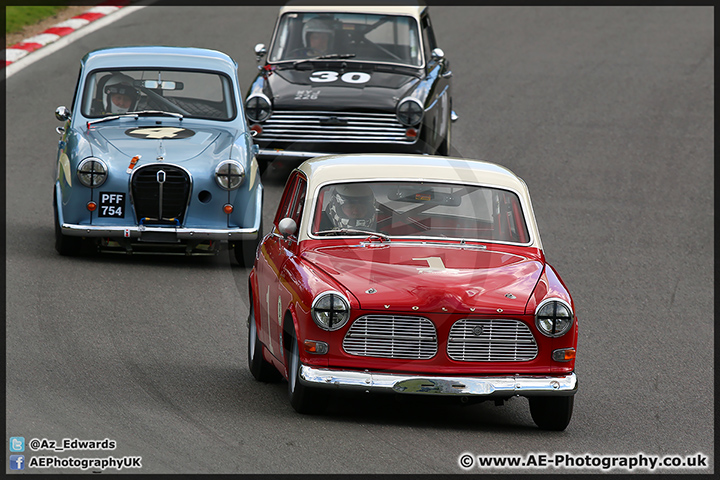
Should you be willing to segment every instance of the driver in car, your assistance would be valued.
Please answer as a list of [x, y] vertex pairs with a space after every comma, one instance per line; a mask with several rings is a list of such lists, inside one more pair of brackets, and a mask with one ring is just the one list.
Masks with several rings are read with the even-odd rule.
[[307, 21], [303, 26], [302, 36], [303, 48], [298, 49], [293, 52], [293, 56], [306, 57], [314, 57], [324, 55], [330, 52], [334, 38], [334, 31], [332, 25], [327, 21], [323, 19], [315, 17]]
[[375, 231], [377, 226], [376, 209], [376, 202], [372, 189], [366, 184], [343, 184], [335, 187], [331, 194], [330, 200], [324, 211], [326, 217], [320, 226], [320, 230], [339, 229], [359, 229], [371, 231]]
[[114, 74], [106, 83], [104, 90], [106, 95], [105, 100], [105, 109], [103, 113], [108, 114], [120, 114], [135, 110], [136, 103], [139, 97], [139, 92], [132, 86], [133, 78], [123, 74]]

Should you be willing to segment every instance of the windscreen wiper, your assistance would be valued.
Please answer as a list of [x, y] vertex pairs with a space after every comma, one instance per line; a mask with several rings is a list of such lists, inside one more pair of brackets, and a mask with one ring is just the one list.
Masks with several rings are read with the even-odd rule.
[[182, 114], [157, 110], [145, 110], [141, 111], [109, 116], [87, 122], [88, 127], [93, 124], [101, 123], [114, 120], [121, 118], [132, 118], [137, 120], [141, 116], [146, 116], [159, 115], [170, 116], [178, 118], [181, 120], [184, 118]]
[[332, 59], [347, 59], [352, 58], [357, 55], [353, 53], [347, 53], [345, 54], [330, 54], [322, 55], [305, 59], [298, 60], [293, 63], [293, 67], [306, 62], [321, 60]]
[[383, 233], [358, 229], [343, 228], [343, 229], [322, 230], [322, 231], [315, 232], [315, 235], [321, 236], [322, 235], [365, 235], [369, 237], [373, 236], [381, 238], [384, 241], [390, 241], [390, 237]]

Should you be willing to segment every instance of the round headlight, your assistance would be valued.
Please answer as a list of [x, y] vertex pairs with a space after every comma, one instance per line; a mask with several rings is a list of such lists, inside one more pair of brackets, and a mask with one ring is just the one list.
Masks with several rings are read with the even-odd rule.
[[342, 328], [348, 321], [350, 317], [350, 306], [348, 301], [342, 294], [335, 292], [324, 292], [316, 297], [312, 304], [311, 311], [313, 319], [318, 326], [324, 330], [333, 331]]
[[547, 299], [540, 304], [536, 310], [535, 317], [535, 322], [538, 329], [541, 333], [549, 337], [560, 337], [569, 331], [573, 322], [573, 314], [569, 305], [563, 301], [556, 299]]
[[263, 95], [250, 96], [246, 101], [245, 108], [246, 115], [248, 119], [254, 122], [263, 122], [269, 117], [272, 111], [269, 99]]
[[399, 122], [406, 126], [413, 126], [419, 124], [423, 118], [424, 112], [423, 106], [417, 98], [407, 97], [400, 101], [397, 107], [396, 114]]
[[243, 167], [239, 162], [232, 160], [228, 160], [220, 163], [215, 170], [215, 178], [218, 185], [225, 190], [233, 190], [238, 188], [243, 183], [245, 176], [245, 171]]
[[91, 188], [95, 188], [100, 186], [107, 180], [108, 170], [106, 164], [100, 159], [93, 157], [88, 157], [78, 164], [77, 175], [80, 183], [85, 186]]

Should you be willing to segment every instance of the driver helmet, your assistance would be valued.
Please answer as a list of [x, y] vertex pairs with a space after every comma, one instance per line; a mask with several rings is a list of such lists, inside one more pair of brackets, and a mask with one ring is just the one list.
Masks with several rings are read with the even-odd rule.
[[331, 198], [326, 208], [327, 214], [332, 221], [335, 228], [357, 228], [366, 230], [375, 231], [377, 226], [376, 215], [376, 204], [374, 195], [372, 190], [367, 184], [345, 184], [334, 187], [331, 194]]
[[[110, 113], [123, 113], [134, 110], [139, 97], [139, 93], [136, 88], [132, 86], [133, 82], [133, 78], [127, 75], [121, 74], [114, 74], [106, 83], [104, 88], [106, 107], [106, 111]], [[130, 98], [130, 103], [129, 107], [118, 106], [111, 101], [112, 94], [119, 94], [124, 95]]]
[[329, 35], [328, 42], [328, 51], [330, 48], [334, 38], [334, 31], [332, 25], [327, 21], [317, 17], [309, 19], [303, 26], [302, 35], [303, 44], [306, 48], [310, 48], [309, 33], [326, 33]]

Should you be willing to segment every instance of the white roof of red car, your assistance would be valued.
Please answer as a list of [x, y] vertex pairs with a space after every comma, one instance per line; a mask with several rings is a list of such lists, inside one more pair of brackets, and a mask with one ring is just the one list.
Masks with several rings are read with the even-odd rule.
[[[515, 192], [520, 199], [532, 241], [531, 247], [542, 248], [529, 194], [526, 183], [506, 167], [487, 161], [440, 156], [401, 154], [347, 154], [318, 157], [304, 162], [297, 168], [307, 176], [309, 198], [314, 197], [321, 186], [330, 183], [361, 181], [382, 181], [393, 180], [461, 183], [500, 188]], [[307, 238], [306, 232], [300, 231], [299, 241]], [[306, 209], [303, 216], [312, 214], [311, 209]]]

